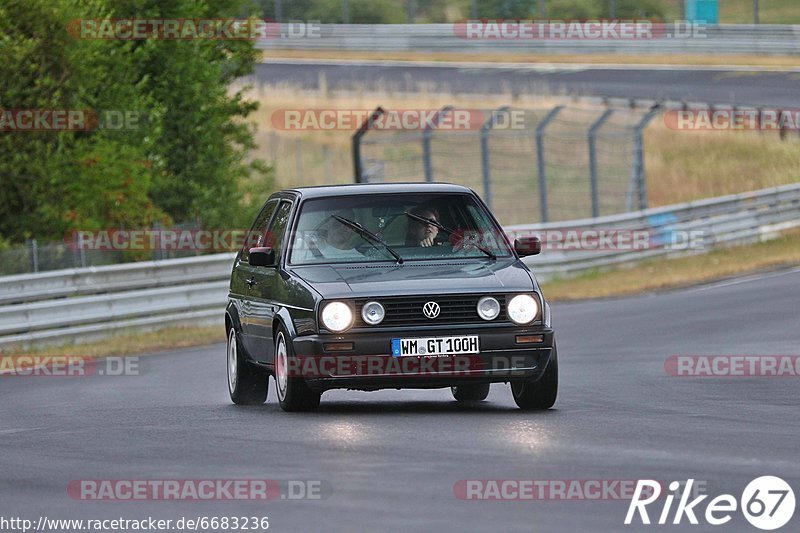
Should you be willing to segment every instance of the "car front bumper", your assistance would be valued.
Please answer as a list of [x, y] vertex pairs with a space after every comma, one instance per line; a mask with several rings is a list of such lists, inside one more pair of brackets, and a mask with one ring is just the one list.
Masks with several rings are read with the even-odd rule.
[[[535, 381], [541, 377], [552, 355], [555, 335], [553, 329], [538, 325], [519, 327], [511, 325], [482, 327], [460, 326], [421, 328], [411, 331], [401, 328], [387, 328], [383, 330], [352, 331], [341, 334], [323, 334], [300, 336], [293, 340], [295, 359], [293, 375], [304, 379], [311, 388], [319, 391], [337, 388], [372, 390], [388, 388], [437, 388], [475, 383], [507, 382], [520, 379]], [[462, 335], [478, 335], [480, 353], [475, 354], [448, 356], [393, 356], [391, 350], [391, 338], [446, 337]], [[517, 342], [517, 336], [542, 335], [542, 341], [522, 344]], [[331, 352], [330, 345], [334, 343], [352, 343], [352, 350]]]

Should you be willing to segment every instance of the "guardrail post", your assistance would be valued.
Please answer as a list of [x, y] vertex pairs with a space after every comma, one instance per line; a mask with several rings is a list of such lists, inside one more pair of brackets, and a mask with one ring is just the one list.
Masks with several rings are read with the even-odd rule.
[[589, 129], [588, 134], [589, 162], [592, 211], [592, 218], [600, 217], [597, 169], [596, 142], [596, 133], [608, 119], [613, 114], [614, 110], [609, 108], [593, 123]]
[[442, 118], [452, 111], [452, 106], [445, 106], [435, 115], [433, 127], [430, 123], [426, 126], [423, 132], [423, 162], [425, 178], [425, 182], [433, 182], [433, 176], [431, 158], [431, 149], [430, 145], [432, 136], [432, 130], [440, 124]]
[[545, 129], [556, 116], [565, 106], [557, 106], [551, 109], [536, 129], [537, 162], [539, 183], [541, 222], [548, 222], [548, 205], [547, 190], [544, 155], [544, 133]]
[[372, 124], [380, 115], [384, 113], [384, 109], [380, 106], [378, 106], [359, 128], [353, 136], [352, 139], [352, 153], [354, 169], [354, 175], [355, 183], [362, 183], [363, 170], [361, 156], [360, 146], [362, 137], [366, 134]]
[[[632, 179], [636, 187], [638, 194], [638, 209], [642, 210], [647, 208], [647, 189], [644, 159], [644, 147], [643, 134], [644, 130], [649, 123], [661, 110], [661, 104], [655, 104], [641, 120], [637, 125], [635, 129], [634, 140], [634, 162], [632, 175]], [[628, 210], [631, 210], [629, 201]]]
[[483, 183], [484, 191], [484, 201], [491, 210], [492, 204], [491, 181], [490, 160], [489, 155], [490, 155], [488, 143], [489, 133], [494, 126], [500, 113], [505, 113], [509, 110], [509, 106], [503, 106], [494, 111], [488, 120], [482, 126], [480, 132], [480, 139]]

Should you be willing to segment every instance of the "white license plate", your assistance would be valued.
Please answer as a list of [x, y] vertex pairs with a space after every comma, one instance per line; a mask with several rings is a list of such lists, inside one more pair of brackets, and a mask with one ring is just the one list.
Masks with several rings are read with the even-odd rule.
[[414, 338], [395, 338], [391, 340], [392, 350], [392, 355], [396, 357], [407, 356], [426, 356], [472, 354], [479, 353], [479, 338], [476, 334], [472, 336], [436, 337]]

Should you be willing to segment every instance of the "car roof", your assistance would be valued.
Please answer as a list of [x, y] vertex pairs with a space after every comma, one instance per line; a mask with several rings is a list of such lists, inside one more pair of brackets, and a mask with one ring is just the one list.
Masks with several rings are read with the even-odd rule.
[[306, 187], [293, 188], [288, 190], [299, 194], [304, 198], [327, 197], [366, 194], [419, 193], [472, 193], [471, 189], [461, 185], [445, 183], [430, 183], [410, 182], [408, 183], [381, 183], [359, 184], [348, 184]]

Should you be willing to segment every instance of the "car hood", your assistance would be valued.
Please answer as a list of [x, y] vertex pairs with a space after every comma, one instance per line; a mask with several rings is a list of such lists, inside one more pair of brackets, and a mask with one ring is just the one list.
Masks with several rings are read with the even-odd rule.
[[516, 259], [500, 259], [493, 261], [407, 262], [402, 265], [374, 265], [360, 264], [338, 265], [315, 265], [292, 267], [292, 272], [307, 282], [326, 299], [366, 296], [375, 296], [458, 293], [463, 292], [511, 292], [532, 291], [533, 285], [526, 267]]

